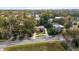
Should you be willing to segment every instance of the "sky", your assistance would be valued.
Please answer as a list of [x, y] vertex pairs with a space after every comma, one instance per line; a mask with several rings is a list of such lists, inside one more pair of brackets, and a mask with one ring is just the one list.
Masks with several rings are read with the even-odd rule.
[[22, 8], [29, 9], [64, 9], [62, 8], [70, 9], [74, 9], [72, 8], [77, 9], [78, 8], [79, 10], [79, 1], [77, 0], [0, 0], [0, 10], [1, 8], [3, 9], [7, 8], [5, 9], [11, 9], [9, 8], [13, 9], [11, 8], [17, 9], [18, 7], [18, 9]]

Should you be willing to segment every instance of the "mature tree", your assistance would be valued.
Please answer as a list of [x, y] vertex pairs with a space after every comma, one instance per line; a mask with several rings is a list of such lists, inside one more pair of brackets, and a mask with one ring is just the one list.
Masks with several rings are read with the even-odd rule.
[[32, 36], [33, 33], [35, 29], [34, 27], [36, 26], [36, 20], [32, 17], [27, 17], [24, 21], [24, 27], [25, 25], [24, 29], [26, 33], [28, 36]]
[[46, 28], [51, 27], [51, 23], [49, 23], [49, 19], [52, 18], [53, 18], [53, 14], [52, 14], [48, 11], [44, 12], [43, 12], [41, 16], [40, 23], [40, 25], [42, 25], [46, 27]]
[[74, 40], [72, 41], [74, 42], [76, 47], [79, 47], [79, 29], [77, 28], [73, 28], [75, 29], [67, 29], [67, 30], [66, 34], [71, 36]]
[[[8, 24], [6, 21], [6, 18], [4, 16], [0, 16], [0, 37], [3, 37], [4, 39], [7, 39], [7, 36], [5, 36], [6, 30], [8, 30], [6, 29]], [[5, 36], [5, 37], [4, 37]]]
[[69, 21], [69, 20], [64, 23], [65, 28], [70, 28], [72, 25], [72, 21]]

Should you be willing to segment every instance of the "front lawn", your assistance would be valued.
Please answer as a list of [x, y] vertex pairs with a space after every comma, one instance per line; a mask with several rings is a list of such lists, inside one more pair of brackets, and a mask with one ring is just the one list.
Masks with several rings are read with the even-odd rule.
[[8, 47], [3, 50], [5, 51], [63, 51], [67, 50], [68, 46], [67, 48], [64, 48], [64, 47], [61, 43], [60, 41], [56, 41], [52, 42], [44, 42], [40, 43], [28, 44], [20, 45]]

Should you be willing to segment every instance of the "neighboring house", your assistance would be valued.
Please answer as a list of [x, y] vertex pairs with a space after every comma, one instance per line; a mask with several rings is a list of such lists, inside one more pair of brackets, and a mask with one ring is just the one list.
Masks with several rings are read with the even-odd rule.
[[61, 19], [65, 17], [62, 16], [58, 16], [60, 17], [55, 17], [55, 19]]
[[53, 20], [53, 18], [49, 18], [48, 21], [51, 23]]
[[34, 33], [32, 39], [36, 39], [36, 37], [48, 36], [47, 29], [43, 26], [39, 26], [35, 27], [36, 31]]
[[38, 14], [35, 15], [35, 20], [40, 20], [40, 15]]
[[28, 14], [25, 16], [30, 17], [35, 16], [31, 14]]
[[33, 15], [28, 14], [27, 17], [31, 17]]
[[57, 32], [59, 32], [64, 29], [64, 26], [57, 23], [55, 23], [54, 22], [53, 27]]
[[77, 17], [76, 20], [79, 21], [79, 17]]

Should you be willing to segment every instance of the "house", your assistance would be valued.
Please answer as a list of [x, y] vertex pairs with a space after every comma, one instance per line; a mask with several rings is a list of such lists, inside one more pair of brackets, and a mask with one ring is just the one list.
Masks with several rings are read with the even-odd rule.
[[57, 32], [60, 32], [63, 28], [64, 30], [64, 26], [60, 24], [56, 23], [55, 24], [54, 22], [53, 27]]
[[37, 37], [41, 37], [46, 36], [47, 37], [48, 36], [47, 29], [43, 26], [38, 26], [34, 28], [36, 29], [33, 35], [32, 39], [36, 39]]
[[53, 18], [49, 18], [48, 21], [51, 23], [53, 20]]
[[79, 17], [77, 17], [76, 20], [79, 21]]
[[38, 14], [35, 15], [35, 20], [40, 20], [40, 15]]
[[57, 16], [59, 17], [55, 17], [55, 19], [61, 19], [65, 17], [62, 16]]
[[26, 14], [27, 17], [32, 17], [34, 15], [30, 14]]

